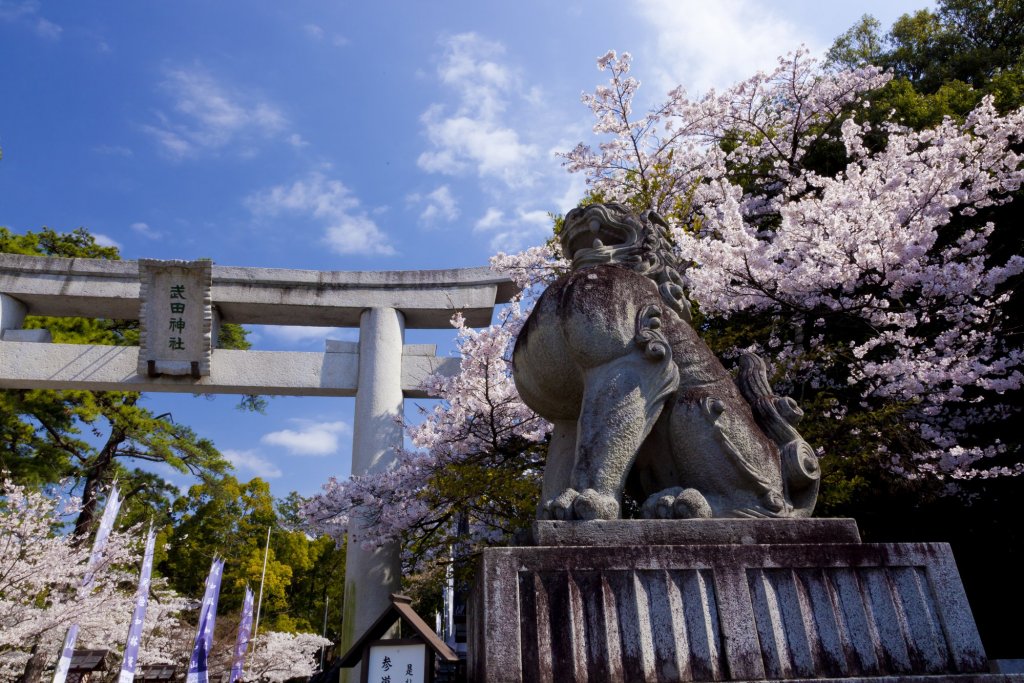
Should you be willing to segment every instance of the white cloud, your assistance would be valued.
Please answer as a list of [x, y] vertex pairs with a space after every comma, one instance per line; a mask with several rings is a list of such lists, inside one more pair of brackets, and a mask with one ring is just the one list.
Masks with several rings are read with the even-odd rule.
[[168, 69], [161, 87], [172, 99], [173, 115], [158, 111], [156, 123], [143, 126], [144, 130], [155, 138], [166, 154], [177, 159], [220, 150], [231, 145], [239, 146], [243, 153], [249, 152], [255, 142], [278, 135], [286, 129], [288, 122], [281, 110], [273, 103], [253, 95], [225, 86], [201, 67]]
[[18, 22], [23, 22], [31, 26], [37, 35], [48, 40], [59, 40], [63, 32], [63, 28], [40, 15], [40, 3], [36, 0], [25, 0], [21, 2], [12, 2], [5, 0], [0, 0], [0, 21], [13, 23]]
[[[439, 98], [449, 94], [448, 102], [439, 99], [420, 116], [428, 144], [417, 160], [421, 169], [449, 175], [476, 175], [481, 194], [486, 195], [490, 208], [474, 223], [473, 232], [489, 242], [490, 249], [514, 250], [541, 243], [551, 235], [551, 221], [547, 211], [566, 211], [576, 205], [586, 191], [583, 177], [567, 174], [555, 152], [570, 149], [587, 134], [586, 110], [573, 99], [547, 97], [541, 88], [526, 82], [516, 63], [506, 59], [503, 46], [470, 32], [446, 39], [436, 72]], [[432, 208], [427, 204], [421, 211], [422, 222], [443, 218], [442, 204]]]
[[36, 33], [42, 37], [51, 40], [59, 40], [63, 32], [63, 28], [56, 24], [42, 17], [39, 17], [35, 24]]
[[584, 175], [580, 173], [571, 174], [565, 173], [569, 178], [564, 187], [564, 191], [560, 196], [553, 198], [553, 205], [560, 213], [564, 214], [576, 207], [586, 194], [587, 190], [586, 179]]
[[421, 153], [417, 164], [426, 171], [454, 175], [474, 166], [479, 175], [497, 177], [512, 186], [529, 180], [521, 172], [525, 164], [538, 154], [535, 146], [522, 144], [515, 130], [497, 125], [494, 121], [470, 116], [445, 117], [440, 115], [440, 109], [432, 108], [423, 115], [429, 138], [437, 149]]
[[304, 32], [311, 41], [320, 42], [329, 39], [330, 44], [335, 47], [342, 47], [348, 45], [350, 41], [345, 36], [338, 34], [332, 34], [328, 35], [328, 31], [318, 24], [310, 23], [302, 27]]
[[132, 231], [147, 239], [156, 240], [161, 239], [163, 235], [162, 233], [153, 229], [146, 222], [135, 222], [129, 226]]
[[306, 420], [294, 420], [298, 425], [297, 429], [286, 429], [265, 434], [261, 439], [262, 443], [285, 448], [292, 455], [326, 456], [336, 452], [339, 445], [339, 435], [351, 433], [351, 429], [347, 423], [341, 421], [329, 422], [318, 422]]
[[504, 47], [500, 43], [486, 40], [473, 33], [464, 33], [452, 37], [447, 41], [445, 58], [438, 67], [438, 74], [442, 82], [458, 91], [467, 105], [470, 100], [482, 116], [490, 118], [506, 108], [506, 99], [516, 80], [510, 69], [494, 60], [504, 55]]
[[37, 14], [39, 9], [39, 4], [38, 0], [27, 0], [23, 2], [12, 2], [8, 0], [0, 0], [0, 20], [11, 22]]
[[437, 72], [440, 82], [454, 90], [458, 103], [452, 108], [436, 104], [428, 108], [421, 117], [431, 148], [420, 155], [417, 162], [426, 171], [453, 175], [473, 171], [482, 177], [495, 177], [510, 186], [529, 185], [532, 179], [527, 166], [540, 155], [537, 146], [521, 140], [518, 132], [503, 120], [503, 115], [518, 88], [518, 77], [506, 66], [497, 61], [504, 51], [503, 45], [480, 38], [475, 33], [463, 33], [447, 40], [444, 56]]
[[93, 147], [93, 150], [98, 153], [112, 156], [131, 157], [135, 154], [130, 148], [120, 145], [113, 145], [101, 144]]
[[[196, 146], [181, 136], [167, 128], [150, 125], [144, 125], [143, 130], [155, 138], [164, 153], [175, 159], [181, 159], [196, 154], [197, 152]], [[166, 117], [160, 116], [162, 122], [166, 125], [170, 125], [167, 121]]]
[[490, 207], [474, 225], [474, 232], [490, 235], [490, 249], [497, 251], [516, 251], [541, 243], [551, 235], [552, 220], [547, 211], [517, 209], [514, 216], [509, 216], [496, 207]]
[[671, 65], [658, 71], [650, 65], [644, 66], [645, 72], [656, 74], [656, 92], [647, 94], [659, 98], [672, 87], [682, 84], [691, 95], [702, 94], [711, 88], [721, 89], [750, 76], [758, 69], [768, 70], [775, 66], [776, 58], [800, 47], [806, 34], [793, 23], [772, 12], [772, 3], [760, 3], [749, 0], [718, 0], [714, 2], [680, 2], [676, 0], [640, 0], [637, 4], [641, 16], [648, 21], [653, 32], [658, 64]]
[[297, 180], [290, 185], [278, 185], [249, 196], [245, 201], [246, 205], [255, 216], [270, 218], [285, 214], [295, 214], [308, 216], [324, 225], [323, 242], [334, 252], [340, 254], [374, 254], [387, 255], [395, 253], [386, 236], [361, 206], [359, 201], [342, 182], [325, 177], [321, 172], [313, 172], [303, 179]]
[[266, 479], [272, 479], [281, 477], [283, 473], [276, 465], [263, 457], [255, 450], [247, 450], [243, 451], [230, 449], [226, 449], [221, 452], [236, 468], [251, 471], [257, 476]]
[[104, 247], [113, 247], [118, 249], [122, 249], [122, 245], [111, 237], [101, 233], [93, 232], [92, 234], [97, 244]]
[[407, 201], [413, 204], [424, 204], [420, 216], [420, 220], [424, 225], [431, 226], [440, 221], [450, 222], [458, 217], [460, 213], [458, 204], [447, 185], [442, 185], [424, 196], [418, 193], [411, 194], [407, 197]]
[[504, 214], [501, 210], [494, 207], [489, 207], [484, 216], [477, 221], [474, 226], [474, 230], [491, 230], [500, 226], [504, 218]]
[[293, 133], [287, 137], [287, 142], [294, 147], [299, 148], [308, 146], [309, 144], [302, 136], [297, 133]]

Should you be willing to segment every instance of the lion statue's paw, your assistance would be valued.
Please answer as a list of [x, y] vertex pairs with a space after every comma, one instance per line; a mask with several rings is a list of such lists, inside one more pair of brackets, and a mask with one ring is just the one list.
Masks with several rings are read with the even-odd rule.
[[647, 519], [686, 519], [709, 518], [713, 517], [711, 507], [703, 495], [697, 490], [692, 488], [672, 487], [651, 495], [644, 503], [642, 507], [642, 516]]
[[615, 519], [619, 517], [620, 505], [615, 497], [600, 493], [593, 489], [586, 489], [582, 493], [570, 488], [546, 503], [541, 513], [543, 519], [564, 520], [604, 520]]
[[593, 489], [586, 489], [576, 498], [573, 504], [573, 509], [576, 519], [583, 520], [611, 520], [618, 519], [620, 515], [620, 506], [618, 500], [612, 496], [600, 493]]
[[548, 501], [544, 506], [541, 515], [543, 519], [560, 520], [570, 520], [574, 518], [573, 513], [573, 503], [580, 494], [576, 490], [569, 488], [556, 497]]

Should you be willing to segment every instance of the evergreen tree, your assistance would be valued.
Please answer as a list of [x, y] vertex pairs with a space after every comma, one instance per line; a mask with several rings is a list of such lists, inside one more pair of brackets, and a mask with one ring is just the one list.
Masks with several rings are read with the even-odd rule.
[[[155, 414], [144, 406], [144, 397], [136, 392], [107, 392], [32, 390], [7, 390], [0, 392], [0, 468], [8, 470], [17, 482], [51, 483], [70, 477], [81, 492], [82, 509], [74, 526], [80, 535], [92, 528], [102, 491], [116, 476], [125, 481], [129, 500], [143, 495], [147, 504], [167, 504], [168, 489], [138, 467], [141, 462], [159, 462], [199, 477], [213, 477], [225, 472], [230, 466], [210, 441], [197, 435], [187, 426], [174, 422], [172, 414]], [[18, 235], [0, 227], [0, 252], [56, 257], [118, 259], [117, 248], [101, 246], [83, 227], [69, 233], [59, 233], [50, 229]], [[138, 343], [138, 322], [128, 321], [27, 316], [24, 327], [49, 329], [56, 343], [130, 345]], [[238, 325], [226, 325], [221, 337], [235, 348], [248, 348], [244, 331]]]

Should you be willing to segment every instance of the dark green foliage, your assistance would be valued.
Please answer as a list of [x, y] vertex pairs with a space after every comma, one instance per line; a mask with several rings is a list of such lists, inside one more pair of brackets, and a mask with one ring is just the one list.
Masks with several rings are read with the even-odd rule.
[[[904, 405], [865, 402], [846, 415], [839, 430], [834, 421], [820, 419], [836, 398], [825, 392], [811, 392], [802, 399], [807, 416], [800, 429], [812, 444], [824, 447], [822, 494], [816, 515], [856, 517], [866, 541], [946, 541], [952, 545], [989, 658], [1020, 656], [1017, 634], [1005, 628], [1004, 615], [1024, 610], [1024, 593], [1014, 572], [1020, 566], [1024, 537], [1020, 524], [1019, 501], [1023, 492], [1020, 477], [951, 482], [896, 477], [885, 468], [892, 453], [913, 452], [913, 432], [903, 421]], [[988, 94], [1002, 112], [1024, 105], [1024, 0], [940, 0], [937, 7], [901, 16], [885, 36], [878, 22], [867, 16], [836, 40], [828, 58], [837, 67], [875, 64], [892, 70], [896, 78], [871, 97], [871, 108], [856, 114], [875, 123], [891, 118], [916, 130], [935, 125], [948, 116], [960, 121]], [[974, 217], [958, 216], [939, 237], [945, 244], [956, 240], [967, 226], [996, 225], [989, 245], [988, 262], [999, 265], [1024, 252], [1024, 242], [1019, 227], [1024, 217], [1020, 192], [1011, 203], [982, 210]], [[1019, 418], [993, 422], [971, 434], [963, 446], [1006, 444], [1005, 464], [1017, 463], [1022, 445]], [[1012, 346], [1018, 346], [1024, 326], [1019, 277], [1007, 287], [1011, 303], [1002, 310]], [[722, 331], [718, 336], [727, 341], [754, 336], [741, 331], [752, 326], [741, 322], [739, 331]], [[873, 144], [884, 145], [884, 135], [879, 133]]]
[[871, 15], [864, 14], [857, 23], [836, 39], [826, 56], [826, 63], [834, 67], [843, 68], [857, 68], [878, 63], [884, 53], [885, 43], [880, 22]]
[[[948, 114], [962, 114], [971, 109], [965, 102], [972, 98], [976, 103], [984, 93], [995, 95], [997, 107], [1004, 111], [1021, 105], [1024, 82], [1024, 3], [1020, 0], [941, 0], [935, 10], [925, 9], [901, 16], [885, 35], [878, 20], [866, 15], [836, 40], [828, 54], [829, 62], [838, 67], [857, 67], [868, 63], [892, 70], [895, 77], [894, 85], [909, 106], [907, 111], [897, 107], [897, 114], [910, 117], [909, 125], [928, 125], [922, 118], [914, 118], [912, 110], [917, 110], [918, 117], [927, 109], [939, 114], [942, 101], [949, 104]], [[975, 95], [966, 95], [969, 89], [977, 91]], [[900, 82], [911, 86], [908, 90]]]

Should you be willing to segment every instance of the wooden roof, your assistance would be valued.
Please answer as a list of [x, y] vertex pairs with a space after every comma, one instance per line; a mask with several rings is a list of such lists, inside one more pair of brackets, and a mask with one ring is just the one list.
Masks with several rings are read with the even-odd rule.
[[347, 668], [355, 665], [360, 661], [369, 643], [379, 640], [399, 618], [406, 623], [443, 659], [450, 662], [459, 662], [458, 655], [448, 647], [411, 607], [412, 598], [397, 594], [390, 594], [391, 604], [369, 628], [340, 659], [340, 665]]
[[135, 681], [142, 681], [159, 682], [166, 681], [172, 681], [177, 672], [177, 666], [169, 664], [157, 664], [153, 665], [140, 666], [135, 675]]
[[73, 653], [68, 672], [71, 673], [86, 673], [95, 671], [105, 666], [105, 660], [108, 650], [79, 650], [75, 649]]

